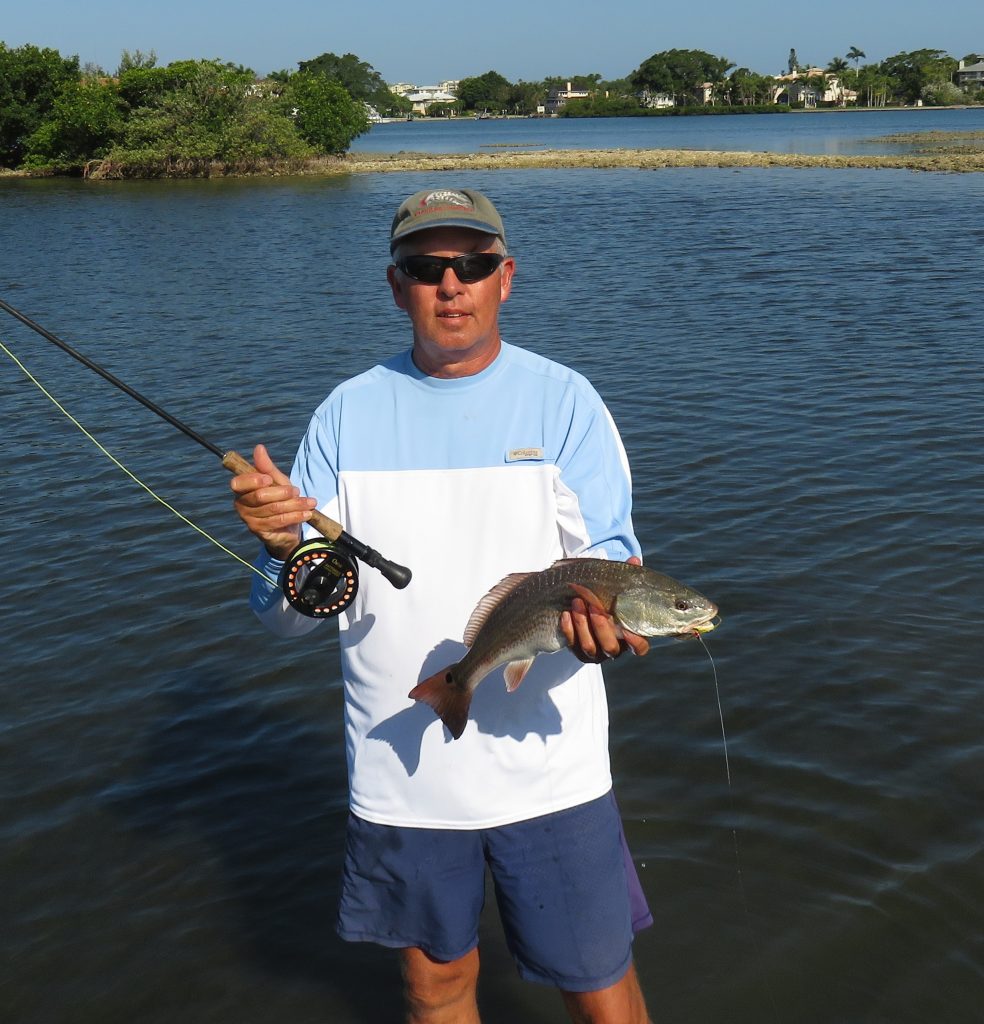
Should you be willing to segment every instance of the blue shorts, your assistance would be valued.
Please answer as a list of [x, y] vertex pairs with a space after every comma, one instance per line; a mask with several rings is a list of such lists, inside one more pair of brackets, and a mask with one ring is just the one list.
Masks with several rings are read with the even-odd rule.
[[653, 922], [627, 848], [615, 799], [611, 793], [585, 804], [518, 823], [490, 829], [460, 830], [395, 827], [370, 823], [351, 814], [349, 819], [338, 932], [347, 941], [368, 941], [395, 948], [418, 947], [438, 961], [457, 960], [478, 945], [478, 921], [484, 904], [486, 863], [490, 870], [507, 942], [522, 978], [554, 985], [565, 991], [595, 991], [616, 983], [630, 966], [632, 935]]

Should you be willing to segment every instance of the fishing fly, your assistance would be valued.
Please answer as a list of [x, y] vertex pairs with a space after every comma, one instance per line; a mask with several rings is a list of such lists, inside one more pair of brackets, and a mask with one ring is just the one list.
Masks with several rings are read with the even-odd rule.
[[[397, 589], [404, 589], [411, 580], [411, 570], [386, 558], [345, 531], [340, 524], [315, 509], [308, 522], [323, 538], [302, 540], [286, 560], [278, 582], [291, 606], [308, 617], [323, 618], [336, 616], [351, 603], [357, 592], [359, 579], [358, 560], [377, 570]], [[5, 301], [0, 298], [0, 308], [80, 363], [106, 380], [219, 458], [225, 468], [236, 475], [256, 472], [251, 463], [235, 450], [223, 450], [155, 403]], [[3, 350], [54, 403], [106, 454], [132, 478], [152, 494], [150, 490], [93, 438], [40, 384], [4, 345]], [[164, 505], [196, 529], [182, 514], [155, 495]]]

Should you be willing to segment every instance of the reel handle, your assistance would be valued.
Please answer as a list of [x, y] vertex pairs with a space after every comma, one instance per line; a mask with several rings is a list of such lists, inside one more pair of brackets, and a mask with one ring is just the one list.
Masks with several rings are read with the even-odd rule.
[[[314, 509], [308, 522], [323, 536], [330, 541], [340, 541], [350, 549], [352, 553], [368, 565], [376, 569], [397, 589], [404, 589], [411, 580], [412, 574], [409, 569], [389, 560], [348, 534], [340, 524]], [[247, 459], [232, 449], [222, 456], [222, 465], [235, 475], [256, 472], [255, 468]]]

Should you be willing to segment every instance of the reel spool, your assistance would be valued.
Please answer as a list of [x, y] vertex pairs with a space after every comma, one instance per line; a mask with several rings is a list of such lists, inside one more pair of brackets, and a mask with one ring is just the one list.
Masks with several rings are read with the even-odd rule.
[[280, 577], [281, 588], [289, 604], [301, 614], [315, 618], [333, 617], [345, 609], [355, 597], [358, 589], [358, 566], [355, 558], [338, 544], [319, 538], [303, 541], [295, 548], [284, 565]]

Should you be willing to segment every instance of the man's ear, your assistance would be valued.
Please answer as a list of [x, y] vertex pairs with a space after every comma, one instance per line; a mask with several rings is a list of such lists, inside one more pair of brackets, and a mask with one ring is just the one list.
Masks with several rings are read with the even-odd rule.
[[395, 304], [402, 310], [406, 310], [406, 299], [403, 287], [403, 281], [394, 265], [390, 265], [387, 269], [387, 279], [390, 286]]
[[515, 271], [515, 262], [514, 258], [510, 256], [505, 259], [500, 269], [500, 301], [503, 302], [507, 300], [511, 292], [511, 287], [513, 278]]

